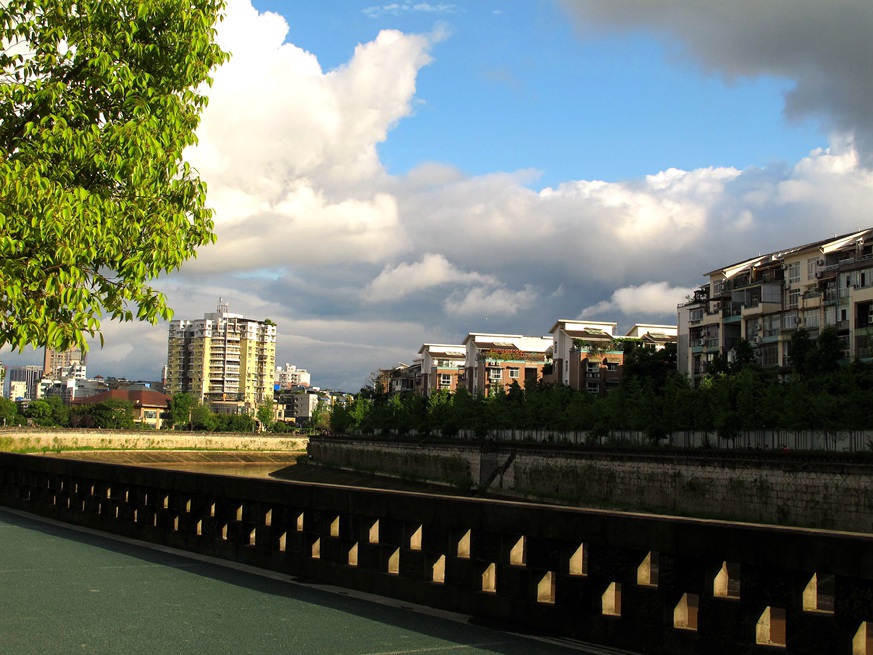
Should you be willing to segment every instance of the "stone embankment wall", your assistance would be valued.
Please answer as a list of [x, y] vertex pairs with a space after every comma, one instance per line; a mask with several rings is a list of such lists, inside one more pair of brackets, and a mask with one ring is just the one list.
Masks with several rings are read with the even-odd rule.
[[[652, 454], [626, 453], [615, 450], [550, 450], [505, 446], [483, 448], [468, 444], [423, 444], [333, 439], [315, 439], [308, 448], [314, 462], [332, 466], [363, 469], [377, 473], [452, 484], [462, 477], [461, 462], [467, 462], [466, 474], [474, 485], [482, 486], [493, 476], [489, 491], [530, 499], [547, 500], [575, 506], [602, 507], [686, 516], [873, 533], [873, 460], [865, 457], [747, 451], [670, 454], [668, 448]], [[451, 461], [452, 478], [439, 475]]]
[[319, 439], [310, 441], [308, 450], [312, 463], [337, 468], [346, 469], [424, 482], [469, 488], [474, 484], [474, 470], [478, 479], [480, 452], [470, 449], [423, 445], [419, 447], [386, 443], [353, 442]]
[[307, 449], [308, 437], [278, 437], [263, 435], [232, 435], [209, 433], [158, 431], [80, 430], [33, 428], [9, 428], [0, 430], [0, 451], [25, 451], [34, 452], [56, 450], [95, 449], [144, 450], [191, 449], [214, 450], [273, 451], [303, 452]]

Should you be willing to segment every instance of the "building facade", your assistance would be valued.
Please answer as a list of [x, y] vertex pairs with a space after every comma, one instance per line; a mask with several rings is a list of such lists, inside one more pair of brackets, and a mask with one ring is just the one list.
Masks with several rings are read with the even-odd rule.
[[553, 341], [551, 336], [532, 336], [497, 334], [470, 333], [463, 342], [465, 350], [465, 383], [468, 390], [475, 395], [487, 395], [498, 388], [507, 389], [517, 382], [523, 389], [526, 382], [537, 382], [552, 363]]
[[87, 355], [85, 351], [76, 348], [64, 351], [59, 351], [46, 347], [44, 353], [43, 375], [47, 378], [58, 379], [63, 379], [69, 377], [74, 377], [78, 379], [86, 379], [86, 375]]
[[873, 355], [873, 228], [754, 257], [707, 273], [708, 282], [696, 290], [692, 298], [678, 307], [678, 368], [698, 383], [706, 373], [707, 365], [723, 354], [729, 357], [739, 341], [744, 338], [752, 345], [757, 363], [769, 367], [787, 367], [790, 363], [788, 350], [792, 335], [799, 329], [806, 329], [813, 339], [825, 328], [834, 328], [842, 345], [843, 357], [866, 359]]
[[40, 382], [42, 378], [42, 367], [34, 365], [26, 365], [24, 366], [14, 366], [8, 367], [6, 376], [9, 386], [9, 395], [11, 400], [35, 400], [39, 398]]
[[554, 363], [552, 376], [546, 377], [547, 381], [556, 381], [576, 390], [584, 390], [591, 394], [602, 395], [618, 386], [621, 381], [621, 368], [624, 357], [624, 345], [616, 340], [614, 333], [617, 324], [612, 322], [580, 321], [563, 319], [556, 322], [550, 330], [554, 343]]
[[286, 363], [283, 367], [276, 367], [274, 383], [276, 389], [288, 389], [294, 387], [309, 387], [311, 383], [311, 377], [308, 371]]
[[459, 382], [464, 376], [466, 357], [466, 349], [464, 345], [430, 344], [423, 344], [418, 353], [420, 357], [421, 367], [421, 380], [420, 393], [425, 396], [430, 396], [440, 390], [452, 393], [458, 388]]
[[241, 410], [252, 411], [261, 403], [273, 397], [275, 369], [276, 327], [272, 322], [250, 319], [229, 312], [227, 303], [220, 301], [216, 312], [205, 314], [203, 319], [187, 320], [175, 320], [170, 323], [168, 342], [168, 355], [165, 391], [171, 395], [184, 392], [190, 393], [203, 402], [236, 403]]

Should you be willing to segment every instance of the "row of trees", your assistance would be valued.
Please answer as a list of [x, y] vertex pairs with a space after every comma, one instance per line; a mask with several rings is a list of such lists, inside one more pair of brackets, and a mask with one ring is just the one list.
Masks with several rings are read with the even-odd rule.
[[450, 437], [467, 428], [484, 438], [493, 429], [537, 429], [563, 431], [588, 431], [601, 437], [620, 430], [642, 431], [655, 441], [665, 438], [670, 432], [690, 430], [713, 432], [724, 438], [733, 438], [742, 431], [764, 429], [813, 430], [856, 430], [873, 428], [873, 403], [868, 402], [873, 391], [873, 364], [859, 361], [839, 364], [841, 349], [836, 333], [826, 330], [815, 340], [802, 330], [795, 334], [789, 347], [791, 374], [757, 365], [751, 345], [742, 341], [731, 355], [713, 361], [703, 382], [696, 388], [677, 372], [675, 347], [657, 351], [638, 348], [626, 353], [622, 386], [601, 398], [561, 385], [528, 384], [523, 390], [518, 384], [487, 397], [475, 397], [462, 388], [453, 394], [441, 391], [428, 398], [412, 395], [385, 396], [376, 394], [360, 398], [350, 409], [336, 408], [331, 417], [331, 430], [340, 433], [416, 432]]
[[[30, 424], [47, 427], [68, 427], [130, 429], [142, 426], [134, 421], [133, 406], [130, 402], [116, 399], [110, 399], [100, 403], [67, 405], [57, 396], [32, 401], [24, 409], [11, 400], [0, 398], [0, 426], [9, 426]], [[255, 416], [243, 414], [218, 414], [189, 394], [182, 393], [174, 396], [162, 414], [162, 426], [167, 429], [218, 432], [239, 432], [250, 433], [260, 429], [275, 432], [285, 432], [293, 428], [283, 422], [274, 420], [274, 401], [268, 400], [259, 406]], [[319, 405], [310, 422], [311, 428], [326, 430], [328, 426], [329, 412], [324, 405]]]
[[129, 402], [116, 399], [110, 399], [100, 403], [69, 406], [56, 396], [31, 401], [23, 411], [14, 401], [0, 398], [0, 424], [7, 426], [30, 424], [47, 427], [76, 427], [87, 428], [132, 429], [137, 426], [134, 420], [133, 405]]

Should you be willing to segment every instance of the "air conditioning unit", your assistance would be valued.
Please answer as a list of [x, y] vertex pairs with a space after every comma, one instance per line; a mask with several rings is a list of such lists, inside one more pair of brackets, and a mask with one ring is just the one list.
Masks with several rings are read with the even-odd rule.
[[816, 262], [816, 266], [822, 267], [820, 266], [825, 266], [825, 260], [823, 259], [818, 259]]
[[804, 321], [800, 318], [796, 318], [795, 320], [795, 324], [797, 325], [801, 325], [803, 322]]
[[704, 339], [698, 339], [697, 344], [699, 346], [704, 346], [706, 340]]
[[756, 333], [757, 332], [761, 332], [762, 330], [762, 326], [761, 324], [757, 324], [755, 328]]
[[762, 342], [762, 338], [759, 336], [755, 336], [752, 341], [753, 341], [754, 344], [759, 344]]

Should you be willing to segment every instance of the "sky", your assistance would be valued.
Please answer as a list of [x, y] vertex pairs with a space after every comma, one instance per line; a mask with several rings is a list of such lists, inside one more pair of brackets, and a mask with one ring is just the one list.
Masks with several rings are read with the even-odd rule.
[[[277, 363], [309, 369], [313, 385], [357, 392], [378, 368], [413, 362], [422, 343], [461, 343], [470, 331], [544, 336], [558, 319], [614, 321], [622, 334], [637, 322], [676, 324], [676, 307], [704, 280], [702, 273], [745, 258], [873, 225], [873, 4], [866, 0], [528, 0], [286, 2], [282, 0], [230, 0], [217, 39], [233, 56], [215, 75], [195, 146], [185, 155], [207, 183], [218, 239], [175, 273], [157, 281], [179, 318], [200, 318], [224, 299], [235, 313], [278, 323]], [[166, 358], [167, 324], [106, 324], [89, 357], [88, 374], [157, 380]], [[42, 363], [37, 352], [12, 353], [0, 350], [3, 364]]]

